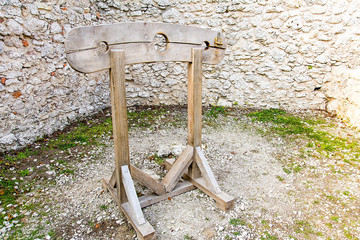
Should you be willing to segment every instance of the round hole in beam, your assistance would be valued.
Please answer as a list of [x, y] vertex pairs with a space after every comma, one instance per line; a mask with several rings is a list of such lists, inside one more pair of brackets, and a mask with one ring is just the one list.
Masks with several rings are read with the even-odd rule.
[[100, 53], [105, 53], [109, 50], [109, 46], [107, 42], [103, 41], [99, 43], [97, 47], [97, 51]]
[[202, 48], [205, 50], [209, 49], [210, 44], [209, 43], [208, 41], [204, 41], [202, 44]]
[[167, 50], [168, 44], [168, 39], [166, 35], [161, 33], [159, 33], [155, 35], [153, 39], [152, 44], [154, 48], [157, 52], [163, 52]]

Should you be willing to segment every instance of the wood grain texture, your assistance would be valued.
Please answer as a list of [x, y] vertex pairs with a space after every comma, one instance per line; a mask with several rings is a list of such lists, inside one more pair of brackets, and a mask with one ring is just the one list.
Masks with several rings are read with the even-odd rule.
[[[210, 190], [216, 194], [220, 194], [221, 192], [221, 190], [210, 167], [207, 160], [204, 155], [200, 147], [196, 147], [195, 150], [195, 160], [202, 174], [202, 175], [206, 182], [206, 184], [209, 188]], [[190, 177], [192, 176], [190, 175], [189, 175]]]
[[[226, 193], [222, 191], [218, 194], [214, 193], [207, 185], [205, 179], [202, 177], [196, 179], [192, 179], [190, 176], [185, 173], [184, 172], [183, 178], [187, 180], [205, 193], [210, 197], [216, 201], [217, 206], [221, 209], [225, 211], [229, 211], [233, 208], [235, 199], [233, 197]], [[169, 170], [170, 171], [174, 163], [174, 161], [170, 159], [169, 159], [165, 161], [165, 168]]]
[[148, 174], [144, 172], [132, 165], [130, 165], [131, 176], [141, 184], [146, 187], [150, 188], [152, 190], [158, 195], [166, 194], [165, 193], [165, 187], [160, 183], [154, 179]]
[[[191, 50], [191, 57], [192, 61], [188, 65], [188, 144], [192, 146], [196, 147], [201, 145], [202, 119], [202, 56], [202, 48], [196, 48]], [[200, 170], [196, 162], [194, 160], [189, 168], [189, 175], [193, 178], [197, 178], [201, 176]]]
[[108, 184], [103, 178], [102, 180], [103, 186], [108, 190], [117, 204], [119, 208], [125, 215], [135, 230], [137, 234], [138, 239], [145, 240], [150, 240], [155, 239], [155, 231], [148, 221], [145, 222], [145, 224], [139, 225], [134, 218], [131, 208], [129, 204], [130, 203], [125, 203], [121, 204], [117, 195], [116, 189], [115, 189]]
[[124, 203], [120, 205], [123, 212], [131, 224], [134, 228], [137, 234], [138, 239], [143, 240], [150, 240], [155, 239], [155, 231], [148, 221], [147, 221], [143, 224], [139, 225], [134, 218], [132, 214], [132, 211], [130, 206], [129, 203]]
[[[225, 53], [226, 43], [223, 35], [219, 32], [206, 29], [174, 24], [156, 23], [121, 23], [117, 24], [73, 28], [68, 34], [65, 40], [65, 47], [69, 64], [78, 71], [88, 73], [110, 68], [110, 49], [123, 49], [126, 53], [125, 64], [131, 64], [147, 62], [172, 61], [187, 62], [191, 62], [191, 49], [201, 47], [204, 42], [208, 42], [208, 47], [204, 48], [202, 56], [202, 62], [209, 64], [218, 64], [223, 58]], [[164, 52], [160, 52], [155, 49], [152, 41], [154, 36], [159, 33], [166, 35], [167, 39], [167, 48]], [[99, 51], [98, 45], [105, 42], [108, 45], [109, 51]], [[216, 45], [215, 40], [218, 36], [223, 39], [223, 46]]]
[[192, 146], [187, 146], [174, 163], [173, 168], [170, 169], [163, 179], [161, 183], [165, 186], [166, 192], [171, 192], [174, 188], [183, 174], [187, 169], [191, 163], [194, 151]]
[[170, 198], [181, 194], [191, 190], [195, 189], [195, 186], [189, 182], [187, 181], [182, 181], [184, 182], [179, 182], [171, 192], [163, 194], [164, 195], [158, 195], [154, 193], [152, 193], [139, 197], [139, 201], [142, 208], [159, 202], [164, 200], [168, 200], [170, 196]]
[[139, 226], [145, 223], [145, 218], [142, 212], [141, 208], [135, 189], [134, 184], [131, 177], [130, 172], [127, 165], [125, 165], [121, 167], [122, 176], [122, 180], [127, 197], [129, 206], [130, 206], [133, 218]]
[[110, 76], [110, 82], [112, 110], [113, 133], [114, 139], [115, 163], [116, 181], [117, 191], [120, 198], [120, 202], [122, 203], [127, 201], [126, 196], [123, 185], [121, 182], [121, 172], [120, 168], [124, 165], [130, 165], [129, 158], [129, 143], [128, 136], [127, 113], [126, 95], [125, 82], [125, 63], [124, 65], [125, 52], [121, 50], [111, 50], [111, 57], [112, 61]]

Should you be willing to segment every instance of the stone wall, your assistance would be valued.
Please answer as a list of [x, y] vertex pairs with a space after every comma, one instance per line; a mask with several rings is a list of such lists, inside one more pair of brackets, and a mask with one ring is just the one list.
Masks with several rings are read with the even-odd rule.
[[[0, 151], [17, 148], [32, 142], [37, 138], [62, 128], [79, 117], [92, 114], [110, 105], [107, 72], [84, 74], [77, 73], [66, 63], [63, 41], [68, 31], [74, 27], [109, 23], [143, 21], [175, 23], [213, 29], [224, 32], [228, 40], [228, 47], [224, 60], [218, 66], [204, 66], [203, 103], [208, 104], [231, 105], [266, 108], [275, 107], [294, 109], [326, 109], [326, 98], [322, 86], [327, 81], [331, 81], [331, 71], [334, 66], [344, 66], [351, 68], [359, 66], [360, 14], [359, 1], [334, 0], [178, 0], [101, 1], [89, 0], [80, 1], [51, 0], [45, 1], [19, 0], [0, 0]], [[157, 63], [155, 64], [138, 64], [127, 67], [128, 104], [186, 104], [186, 63]]]
[[334, 68], [329, 77], [332, 78], [324, 85], [325, 93], [327, 97], [327, 110], [335, 114], [358, 129], [360, 129], [360, 68], [355, 69], [351, 69], [344, 67], [337, 67], [339, 68]]

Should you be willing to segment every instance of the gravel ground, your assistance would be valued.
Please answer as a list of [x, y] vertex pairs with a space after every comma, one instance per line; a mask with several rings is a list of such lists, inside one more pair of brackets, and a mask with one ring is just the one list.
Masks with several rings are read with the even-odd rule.
[[[351, 166], [338, 166], [334, 159], [325, 157], [317, 158], [309, 157], [301, 160], [301, 146], [280, 137], [259, 134], [257, 129], [264, 128], [246, 118], [239, 121], [232, 118], [220, 117], [215, 124], [205, 125], [203, 131], [203, 150], [222, 190], [236, 198], [234, 209], [226, 213], [217, 208], [215, 202], [200, 190], [194, 190], [143, 209], [145, 217], [156, 230], [157, 239], [334, 239], [355, 239], [360, 236], [359, 215], [359, 199], [360, 168]], [[72, 175], [62, 174], [50, 177], [53, 181], [36, 186], [36, 190], [26, 194], [20, 202], [24, 205], [34, 205], [32, 209], [23, 210], [23, 214], [28, 216], [22, 232], [42, 231], [44, 239], [137, 239], [134, 231], [107, 192], [102, 188], [101, 179], [110, 177], [114, 166], [114, 158], [112, 140], [108, 137], [104, 137], [102, 145], [85, 154], [74, 165], [77, 171]], [[131, 162], [157, 178], [162, 178], [165, 173], [160, 165], [149, 159], [151, 155], [178, 155], [185, 146], [187, 131], [184, 125], [177, 127], [167, 127], [160, 130], [132, 128], [130, 132], [130, 148]], [[302, 163], [302, 171], [287, 173], [284, 168], [288, 159]], [[350, 132], [354, 135], [358, 134], [355, 130], [341, 128], [333, 131]], [[146, 193], [145, 189], [136, 184], [137, 192]]]

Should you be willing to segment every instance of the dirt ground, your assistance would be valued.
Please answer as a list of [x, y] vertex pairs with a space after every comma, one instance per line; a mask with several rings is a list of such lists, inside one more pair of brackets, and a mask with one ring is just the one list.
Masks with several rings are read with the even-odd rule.
[[[307, 140], [283, 137], [269, 131], [270, 125], [252, 121], [245, 113], [238, 112], [208, 120], [204, 122], [202, 147], [221, 189], [236, 198], [234, 209], [226, 213], [217, 208], [215, 202], [200, 190], [194, 190], [142, 209], [146, 218], [156, 231], [156, 239], [326, 239], [357, 239], [360, 235], [360, 190], [360, 169], [357, 161], [348, 164], [331, 155], [319, 155], [309, 146]], [[25, 239], [137, 239], [136, 234], [101, 183], [101, 178], [109, 178], [114, 168], [113, 142], [110, 136], [101, 136], [101, 144], [88, 148], [80, 148], [71, 153], [73, 173], [60, 173], [49, 168], [44, 174], [42, 180], [34, 183], [33, 189], [22, 195], [19, 201], [21, 212], [25, 217], [22, 224], [2, 234], [3, 238], [14, 239], [18, 236]], [[160, 159], [164, 156], [177, 156], [186, 145], [187, 136], [186, 121], [186, 111], [176, 109], [176, 115], [182, 116], [177, 125], [162, 127], [133, 127], [129, 130], [131, 163], [146, 171], [154, 177], [161, 179], [165, 173], [163, 167], [150, 156]], [[328, 117], [326, 128], [332, 134], [348, 136], [353, 141], [359, 141], [359, 132], [346, 126], [338, 120]], [[147, 193], [145, 189], [136, 182], [137, 194]], [[61, 154], [48, 159], [49, 164], [62, 158]], [[21, 229], [22, 234], [15, 235], [16, 229]], [[30, 157], [28, 161], [34, 161], [34, 157]], [[311, 115], [319, 114], [307, 112]]]

